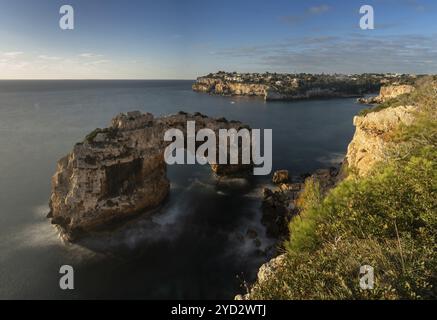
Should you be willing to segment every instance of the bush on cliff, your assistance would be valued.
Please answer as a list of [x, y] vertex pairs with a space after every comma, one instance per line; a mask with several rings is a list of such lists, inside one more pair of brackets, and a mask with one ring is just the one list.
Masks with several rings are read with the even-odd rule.
[[[429, 150], [421, 157], [412, 156], [405, 164], [399, 165], [394, 163], [379, 169], [373, 175], [366, 178], [347, 180], [341, 183], [320, 202], [312, 195], [303, 212], [290, 223], [291, 235], [286, 245], [286, 263], [273, 276], [263, 283], [255, 285], [251, 298], [256, 299], [364, 299], [433, 298], [437, 297], [435, 285], [437, 272], [436, 245], [435, 235], [437, 228], [436, 209], [437, 171], [435, 162], [437, 155], [435, 150]], [[361, 290], [359, 284], [359, 267], [368, 264], [375, 268], [375, 290]]]
[[[323, 198], [320, 192], [320, 188], [315, 181], [309, 180], [298, 204], [302, 212], [290, 222], [290, 238], [285, 245], [286, 259], [273, 275], [262, 282], [254, 285], [250, 295], [252, 299], [437, 299], [437, 247], [436, 242], [437, 220], [437, 152], [436, 103], [435, 94], [429, 90], [430, 96], [423, 92], [414, 98], [416, 103], [420, 102], [420, 108], [415, 122], [410, 126], [401, 126], [393, 135], [394, 146], [391, 159], [376, 166], [371, 174], [365, 177], [352, 176], [340, 183]], [[359, 283], [359, 270], [362, 265], [371, 265], [375, 271], [375, 288], [371, 290], [361, 290]]]
[[435, 81], [437, 81], [437, 76], [428, 76], [426, 77], [420, 78], [414, 83], [415, 89], [413, 92], [403, 94], [396, 97], [388, 100], [374, 107], [361, 110], [359, 113], [359, 116], [364, 116], [368, 114], [368, 113], [377, 112], [387, 108], [402, 106], [414, 105], [419, 106], [430, 105], [430, 99], [435, 98], [436, 92], [435, 93], [436, 87]]

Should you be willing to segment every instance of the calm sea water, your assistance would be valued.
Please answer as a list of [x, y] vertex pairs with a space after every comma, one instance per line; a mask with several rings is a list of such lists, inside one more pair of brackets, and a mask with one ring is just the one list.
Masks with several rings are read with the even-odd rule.
[[[137, 218], [112, 233], [101, 234], [74, 245], [64, 245], [58, 238], [55, 230], [45, 218], [50, 190], [50, 179], [55, 170], [57, 160], [70, 151], [73, 145], [96, 127], [105, 127], [116, 113], [135, 110], [148, 111], [158, 116], [183, 110], [189, 112], [199, 111], [210, 116], [224, 116], [229, 119], [241, 120], [255, 128], [273, 128], [273, 169], [287, 168], [295, 175], [340, 162], [353, 135], [352, 118], [363, 107], [355, 103], [354, 99], [267, 103], [257, 98], [243, 98], [217, 97], [191, 92], [191, 81], [0, 81], [0, 298], [48, 299], [101, 298], [124, 298], [229, 299], [241, 291], [242, 281], [252, 281], [258, 267], [269, 258], [262, 252], [273, 242], [265, 236], [265, 231], [260, 223], [260, 190], [268, 182], [268, 178], [259, 178], [249, 184], [241, 180], [232, 181], [225, 185], [218, 185], [208, 168], [200, 166], [178, 166], [169, 168], [169, 177], [172, 182], [170, 198], [153, 219]], [[66, 263], [75, 268], [75, 290], [66, 292], [59, 290], [59, 267]], [[258, 249], [252, 240], [245, 236], [248, 229], [255, 229], [263, 245]]]

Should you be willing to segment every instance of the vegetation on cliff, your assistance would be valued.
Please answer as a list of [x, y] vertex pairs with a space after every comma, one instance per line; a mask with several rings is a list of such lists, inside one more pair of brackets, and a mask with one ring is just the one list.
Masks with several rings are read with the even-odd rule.
[[256, 73], [243, 73], [219, 71], [197, 79], [193, 86], [193, 91], [222, 95], [231, 95], [262, 96], [267, 100], [271, 101], [278, 100], [292, 100], [316, 98], [325, 98], [342, 97], [361, 96], [366, 93], [371, 93], [380, 89], [381, 85], [400, 83], [406, 84], [414, 81], [418, 77], [410, 75], [378, 74], [358, 74], [352, 75], [332, 74], [310, 74], [302, 73], [298, 74]]
[[[431, 78], [420, 82], [415, 93], [387, 102], [386, 107], [407, 103], [419, 106], [415, 121], [410, 125], [401, 125], [389, 136], [392, 142], [387, 151], [388, 157], [374, 166], [373, 170], [364, 177], [356, 176], [352, 167], [348, 177], [325, 195], [321, 193], [319, 185], [313, 180], [307, 180], [306, 187], [299, 200], [301, 213], [290, 222], [290, 238], [284, 245], [285, 253], [281, 263], [270, 276], [252, 286], [249, 299], [435, 299], [437, 295], [437, 257], [436, 252], [437, 210], [437, 96], [435, 80]], [[375, 285], [373, 290], [362, 290], [359, 284], [359, 270], [364, 264], [374, 267]]]
[[427, 77], [421, 77], [417, 79], [415, 83], [411, 84], [417, 89], [414, 91], [402, 94], [394, 98], [388, 100], [384, 102], [373, 107], [361, 110], [359, 114], [360, 116], [364, 116], [369, 113], [381, 111], [381, 110], [393, 107], [413, 105], [413, 106], [417, 106], [427, 104], [429, 103], [423, 100], [428, 98], [432, 98], [435, 88], [433, 84], [436, 79], [437, 81], [437, 76], [429, 76]]

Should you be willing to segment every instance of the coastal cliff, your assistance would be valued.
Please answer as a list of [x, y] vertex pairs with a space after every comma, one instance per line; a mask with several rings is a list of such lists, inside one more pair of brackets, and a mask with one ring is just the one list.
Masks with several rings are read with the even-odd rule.
[[386, 85], [382, 87], [381, 87], [379, 95], [375, 97], [367, 98], [361, 98], [360, 97], [359, 102], [367, 104], [380, 104], [385, 102], [391, 99], [396, 98], [402, 95], [412, 93], [415, 89], [415, 87], [411, 85], [405, 85], [397, 84], [395, 85]]
[[268, 85], [260, 84], [241, 83], [231, 82], [224, 81], [220, 79], [203, 77], [197, 79], [196, 83], [193, 84], [193, 90], [199, 92], [207, 93], [211, 93], [219, 95], [234, 95], [257, 96], [265, 97], [270, 89]]
[[390, 136], [397, 127], [402, 124], [409, 125], [414, 121], [414, 114], [417, 109], [415, 106], [401, 106], [397, 107], [384, 109], [378, 112], [369, 113], [363, 116], [355, 116], [353, 122], [356, 128], [354, 136], [348, 147], [346, 158], [346, 162], [350, 168], [354, 168], [360, 176], [368, 174], [376, 163], [383, 161], [387, 158], [386, 152], [391, 143]]
[[[393, 299], [406, 298], [419, 299], [435, 296], [436, 289], [431, 282], [435, 272], [435, 204], [435, 190], [436, 176], [435, 159], [437, 124], [436, 106], [437, 82], [435, 77], [414, 87], [404, 86], [391, 86], [382, 88], [378, 101], [392, 102], [400, 95], [406, 95], [411, 105], [388, 105], [384, 108], [376, 108], [354, 118], [355, 134], [349, 145], [343, 168], [349, 174], [346, 179], [337, 181], [328, 187], [332, 189], [327, 193], [313, 177], [308, 178], [298, 195], [296, 213], [289, 226], [290, 234], [284, 245], [284, 253], [260, 267], [257, 279], [246, 294], [235, 296], [236, 300], [283, 299], [341, 299], [360, 298]], [[360, 289], [356, 275], [361, 265], [367, 263], [379, 270], [378, 290], [368, 291]], [[404, 262], [401, 266], [397, 262], [407, 256], [415, 263]], [[400, 146], [408, 146], [407, 151]], [[423, 235], [418, 235], [419, 227]]]
[[315, 85], [307, 88], [302, 88], [298, 81], [294, 81], [285, 86], [281, 84], [265, 84], [228, 81], [216, 78], [202, 77], [195, 82], [192, 87], [194, 91], [199, 92], [227, 96], [256, 96], [261, 97], [267, 101], [293, 100], [297, 100], [317, 98], [354, 97], [363, 95], [358, 88], [341, 88], [333, 84], [329, 87], [323, 87]]
[[[56, 172], [52, 179], [52, 192], [50, 200], [50, 212], [48, 216], [54, 225], [58, 226], [64, 239], [72, 241], [92, 231], [101, 229], [112, 223], [143, 212], [150, 212], [164, 201], [169, 192], [170, 184], [166, 175], [166, 164], [164, 160], [164, 151], [169, 142], [164, 141], [164, 132], [169, 129], [179, 129], [185, 132], [187, 121], [196, 121], [196, 131], [206, 127], [217, 133], [219, 129], [248, 127], [237, 121], [228, 121], [224, 118], [216, 119], [197, 113], [193, 115], [182, 112], [178, 114], [154, 119], [152, 114], [136, 112], [117, 115], [106, 129], [97, 129], [88, 135], [84, 141], [76, 144], [70, 154], [59, 160]], [[247, 165], [211, 165], [211, 169], [218, 175], [228, 175], [247, 170]]]
[[199, 77], [192, 86], [193, 91], [216, 95], [233, 96], [258, 96], [268, 101], [295, 100], [325, 98], [356, 97], [360, 97], [367, 93], [371, 93], [377, 91], [383, 84], [392, 83], [396, 81], [410, 81], [414, 76], [405, 75], [399, 76], [374, 74], [354, 75], [327, 75], [297, 74], [284, 74], [268, 73], [260, 74], [256, 73], [250, 74], [241, 74], [234, 72], [232, 73], [220, 71], [203, 77]]

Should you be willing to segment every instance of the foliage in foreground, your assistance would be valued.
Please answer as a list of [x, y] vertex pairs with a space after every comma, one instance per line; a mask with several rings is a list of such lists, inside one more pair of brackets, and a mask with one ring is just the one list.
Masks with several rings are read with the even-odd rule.
[[[298, 203], [303, 211], [290, 222], [290, 238], [285, 245], [286, 253], [285, 263], [266, 281], [254, 285], [251, 292], [251, 299], [437, 299], [437, 260], [436, 256], [437, 206], [437, 186], [436, 101], [435, 96], [422, 95], [414, 99], [420, 102], [421, 108], [413, 125], [408, 127], [400, 127], [392, 137], [397, 146], [392, 151], [392, 159], [376, 167], [371, 175], [364, 178], [351, 177], [339, 184], [323, 198], [318, 183], [309, 179]], [[375, 271], [375, 288], [371, 290], [362, 290], [359, 285], [359, 271], [361, 265], [371, 265]]]

